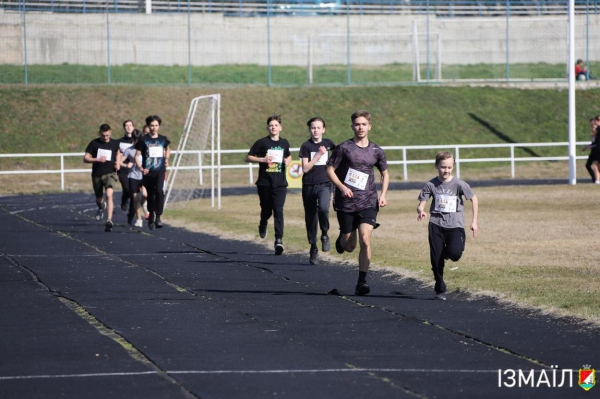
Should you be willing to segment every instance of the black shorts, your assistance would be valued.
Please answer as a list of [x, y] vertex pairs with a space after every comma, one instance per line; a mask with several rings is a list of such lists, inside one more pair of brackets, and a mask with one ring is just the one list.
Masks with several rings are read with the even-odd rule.
[[376, 227], [377, 210], [374, 208], [368, 208], [355, 212], [344, 212], [338, 211], [337, 216], [340, 228], [340, 232], [343, 234], [347, 234], [357, 229], [358, 229], [359, 225], [365, 223], [370, 225]]
[[128, 188], [129, 192], [133, 194], [141, 191], [142, 182], [141, 178], [140, 180], [129, 178], [128, 179]]

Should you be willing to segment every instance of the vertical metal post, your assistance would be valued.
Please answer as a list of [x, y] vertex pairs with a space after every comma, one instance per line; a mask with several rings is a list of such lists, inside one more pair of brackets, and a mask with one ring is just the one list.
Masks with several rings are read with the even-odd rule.
[[187, 25], [188, 31], [188, 64], [188, 86], [191, 86], [192, 82], [192, 70], [191, 49], [191, 13], [190, 0], [187, 1], [188, 9], [188, 27]]
[[106, 13], [106, 29], [107, 51], [107, 74], [108, 84], [111, 84], [111, 70], [110, 49], [110, 28], [109, 15], [108, 8], [107, 6]]
[[145, 0], [145, 13], [148, 14], [152, 14], [152, 0]]
[[351, 37], [350, 24], [350, 0], [346, 0], [346, 5], [347, 27], [347, 85], [351, 85], [352, 81], [351, 76], [351, 45], [350, 41]]
[[254, 179], [253, 178], [253, 164], [251, 163], [249, 163], [249, 183], [252, 184]]
[[60, 158], [61, 168], [61, 189], [63, 192], [65, 188], [64, 185], [65, 176], [64, 161], [64, 155], [61, 154]]
[[22, 0], [22, 21], [23, 29], [22, 27], [23, 33], [23, 51], [24, 73], [24, 82], [27, 86], [28, 82], [28, 70], [27, 47], [27, 32], [26, 25], [27, 27], [26, 18], [26, 4], [25, 0]]
[[408, 180], [407, 165], [407, 153], [406, 148], [404, 148], [402, 149], [403, 159], [403, 180], [406, 181]]
[[436, 79], [441, 80], [442, 80], [442, 52], [441, 37], [441, 33], [438, 32], [437, 37], [437, 64], [436, 75]]
[[507, 82], [510, 80], [510, 46], [509, 42], [510, 36], [510, 0], [506, 0], [506, 40], [505, 38], [506, 46], [506, 59], [505, 74], [505, 78]]
[[591, 76], [591, 72], [589, 54], [589, 0], [586, 0], [586, 65], [588, 72], [588, 76]]
[[510, 149], [511, 167], [511, 178], [514, 179], [515, 177], [515, 146], [511, 144]]
[[427, 51], [426, 58], [426, 79], [429, 83], [431, 74], [430, 73], [430, 30], [429, 7], [429, 0], [427, 0], [426, 5], [426, 53]]
[[217, 166], [218, 170], [217, 179], [218, 206], [219, 211], [221, 208], [221, 137], [220, 122], [221, 118], [220, 116], [221, 106], [220, 108], [221, 102], [220, 92], [217, 96], [218, 103], [217, 104]]
[[456, 177], [460, 179], [460, 159], [459, 146], [455, 147], [455, 154], [456, 172]]
[[211, 205], [214, 209], [215, 203], [215, 186], [214, 182], [215, 178], [215, 104], [216, 100], [214, 97], [210, 99], [211, 119]]
[[313, 77], [312, 52], [312, 35], [309, 35], [308, 40], [308, 58], [307, 73], [308, 85], [312, 85], [313, 83]]
[[268, 67], [268, 86], [272, 86], [272, 75], [271, 54], [271, 39], [270, 24], [270, 20], [272, 8], [272, 0], [268, 0], [267, 3], [267, 45]]
[[199, 183], [201, 187], [203, 184], [203, 155], [202, 151], [198, 151], [198, 157], [199, 175]]
[[413, 55], [414, 59], [413, 66], [413, 80], [417, 82], [421, 82], [420, 69], [419, 49], [418, 42], [418, 32], [417, 21], [413, 20], [412, 28], [413, 40], [412, 39], [413, 47]]
[[575, 73], [574, 69], [575, 61], [575, 29], [574, 6], [574, 0], [569, 0], [568, 8], [569, 30], [568, 45], [569, 49], [568, 72], [569, 81], [568, 102], [568, 111], [569, 116], [568, 123], [569, 153], [569, 184], [574, 185], [576, 184], [576, 150], [575, 146], [576, 142], [575, 127], [576, 118], [575, 111], [576, 107], [575, 98]]

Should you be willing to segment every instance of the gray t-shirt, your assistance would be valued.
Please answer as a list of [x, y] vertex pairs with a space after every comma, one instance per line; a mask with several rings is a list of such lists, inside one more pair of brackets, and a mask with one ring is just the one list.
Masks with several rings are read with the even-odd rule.
[[[133, 162], [133, 167], [129, 169], [128, 178], [136, 180], [142, 180], [143, 176], [142, 172], [138, 168], [135, 159], [136, 150], [133, 145], [123, 151], [125, 158], [124, 164], [125, 163]], [[139, 159], [141, 161], [142, 155], [141, 157], [141, 153]]]
[[436, 177], [425, 184], [418, 197], [418, 201], [426, 201], [433, 197], [430, 209], [430, 223], [446, 228], [464, 228], [463, 196], [468, 200], [472, 199], [475, 195], [470, 186], [465, 182], [455, 177], [450, 182], [442, 182]]

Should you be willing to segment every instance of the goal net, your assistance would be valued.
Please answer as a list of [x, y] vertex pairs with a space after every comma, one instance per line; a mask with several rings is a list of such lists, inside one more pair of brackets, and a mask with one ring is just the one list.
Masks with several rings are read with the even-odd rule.
[[[221, 204], [220, 115], [220, 94], [196, 97], [191, 102], [186, 120], [173, 161], [168, 169], [167, 188], [165, 200], [165, 209], [181, 209], [186, 207], [190, 201], [208, 196], [208, 192], [210, 188], [211, 206], [215, 207], [215, 197], [217, 197], [218, 210]], [[207, 183], [205, 176], [210, 176]]]

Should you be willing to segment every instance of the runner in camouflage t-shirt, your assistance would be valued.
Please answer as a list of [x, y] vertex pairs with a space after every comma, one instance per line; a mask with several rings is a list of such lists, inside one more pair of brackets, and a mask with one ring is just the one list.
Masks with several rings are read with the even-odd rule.
[[[340, 235], [336, 241], [336, 249], [338, 253], [352, 252], [360, 241], [359, 264], [359, 277], [355, 292], [356, 296], [369, 294], [370, 289], [366, 282], [366, 276], [369, 268], [371, 257], [371, 246], [370, 239], [372, 230], [378, 226], [376, 220], [379, 207], [387, 206], [386, 195], [389, 184], [389, 178], [386, 159], [383, 150], [369, 140], [368, 135], [371, 129], [370, 114], [366, 111], [360, 110], [351, 115], [354, 138], [348, 140], [337, 146], [328, 162], [327, 174], [336, 187], [333, 205], [336, 211], [340, 228]], [[382, 192], [378, 200], [373, 166], [377, 168], [381, 175]]]

